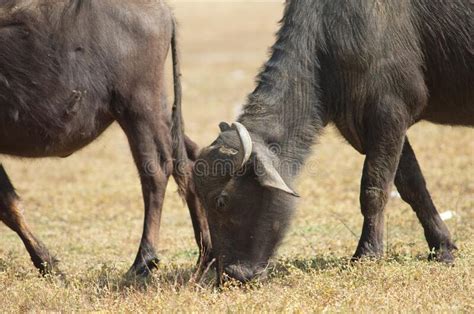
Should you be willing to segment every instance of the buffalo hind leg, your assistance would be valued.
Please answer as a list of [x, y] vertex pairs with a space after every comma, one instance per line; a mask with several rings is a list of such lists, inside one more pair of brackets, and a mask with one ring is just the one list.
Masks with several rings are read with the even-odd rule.
[[399, 102], [387, 103], [379, 107], [380, 113], [375, 107], [371, 117], [367, 117], [367, 123], [366, 127], [367, 133], [365, 140], [366, 150], [366, 156], [361, 183], [360, 201], [361, 209], [364, 219], [362, 234], [356, 251], [352, 259], [356, 260], [365, 257], [379, 257], [383, 255], [384, 211], [388, 199], [388, 195], [392, 185], [398, 165], [404, 141], [406, 129], [405, 123], [406, 119], [397, 109]]
[[49, 252], [42, 242], [35, 237], [28, 226], [22, 213], [19, 207], [19, 198], [1, 163], [0, 166], [0, 220], [19, 235], [27, 250], [35, 267], [44, 275], [52, 273], [56, 270], [57, 261]]
[[457, 248], [451, 239], [450, 233], [446, 225], [442, 220], [432, 200], [429, 192], [426, 187], [426, 183], [414, 152], [408, 140], [406, 138], [395, 179], [395, 184], [403, 200], [409, 204], [415, 212], [424, 229], [425, 236], [429, 246], [429, 249], [433, 251], [430, 257], [447, 263], [451, 263], [455, 260], [451, 252]]

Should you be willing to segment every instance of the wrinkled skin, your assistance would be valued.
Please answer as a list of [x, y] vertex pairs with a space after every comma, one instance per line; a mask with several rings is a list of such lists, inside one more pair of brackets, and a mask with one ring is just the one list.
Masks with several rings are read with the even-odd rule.
[[[394, 182], [402, 198], [413, 208], [423, 228], [431, 257], [441, 262], [453, 263], [456, 246], [446, 225], [442, 220], [428, 190], [420, 167], [406, 133], [412, 125], [422, 120], [443, 124], [466, 126], [474, 126], [474, 91], [472, 87], [474, 59], [472, 51], [472, 6], [468, 0], [437, 1], [431, 0], [407, 1], [375, 1], [294, 0], [286, 2], [284, 18], [269, 60], [259, 75], [256, 88], [250, 95], [241, 115], [232, 126], [221, 124], [221, 133], [216, 141], [201, 152], [194, 174], [198, 194], [206, 210], [218, 265], [218, 275], [226, 274], [241, 281], [247, 281], [261, 274], [285, 233], [294, 209], [295, 194], [291, 187], [311, 151], [312, 146], [324, 127], [332, 123], [352, 147], [365, 156], [361, 179], [360, 206], [364, 221], [360, 238], [353, 260], [383, 256], [384, 211]], [[221, 162], [232, 165], [224, 171], [214, 171]]]
[[[224, 126], [223, 131], [215, 142], [201, 153], [198, 159], [199, 163], [195, 165], [194, 178], [198, 194], [206, 209], [210, 228], [214, 252], [219, 252], [216, 256], [219, 281], [224, 273], [229, 276], [243, 282], [247, 281], [264, 273], [270, 258], [286, 231], [291, 217], [295, 196], [272, 187], [262, 185], [262, 177], [266, 170], [259, 166], [263, 153], [265, 158], [271, 158], [275, 165], [280, 163], [277, 157], [267, 150], [259, 149], [264, 144], [254, 144], [254, 151], [250, 159], [242, 169], [238, 169], [241, 162], [235, 154], [240, 147], [237, 131], [228, 129]], [[276, 221], [271, 217], [279, 217]]]

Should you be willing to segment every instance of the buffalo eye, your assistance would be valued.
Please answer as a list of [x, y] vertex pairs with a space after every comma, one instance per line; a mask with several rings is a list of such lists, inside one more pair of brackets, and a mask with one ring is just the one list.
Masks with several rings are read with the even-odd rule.
[[227, 196], [223, 195], [221, 195], [217, 197], [216, 202], [216, 208], [219, 210], [225, 210], [227, 205]]

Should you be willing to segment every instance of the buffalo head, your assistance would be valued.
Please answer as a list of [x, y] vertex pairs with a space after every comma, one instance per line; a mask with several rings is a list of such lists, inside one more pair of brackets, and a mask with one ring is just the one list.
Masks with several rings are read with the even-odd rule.
[[263, 139], [247, 130], [241, 123], [234, 123], [231, 127], [226, 123], [221, 123], [219, 137], [208, 147], [203, 149], [194, 168], [194, 178], [198, 194], [206, 210], [212, 239], [214, 252], [217, 259], [217, 270], [220, 283], [224, 274], [241, 281], [247, 281], [263, 273], [272, 255], [287, 229], [294, 206], [295, 193], [284, 180], [289, 172], [284, 169], [281, 158], [270, 149]]

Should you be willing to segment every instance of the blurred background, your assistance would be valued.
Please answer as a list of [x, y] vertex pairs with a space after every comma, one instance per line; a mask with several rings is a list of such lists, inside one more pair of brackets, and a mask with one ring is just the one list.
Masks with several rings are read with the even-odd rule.
[[[61, 260], [61, 267], [71, 278], [106, 265], [117, 268], [122, 274], [130, 266], [136, 253], [142, 231], [143, 209], [140, 185], [125, 137], [118, 126], [114, 125], [97, 141], [83, 150], [66, 159], [29, 160], [0, 156], [22, 198], [26, 216], [36, 233]], [[218, 123], [222, 121], [232, 122], [254, 86], [254, 78], [267, 57], [283, 11], [283, 1], [168, 1], [174, 9], [180, 25], [179, 40], [181, 48], [186, 133], [202, 146], [210, 144], [218, 134]], [[298, 181], [297, 191], [302, 195], [296, 216], [277, 258], [285, 258], [309, 260], [317, 256], [331, 256], [344, 260], [350, 257], [355, 250], [362, 225], [362, 218], [359, 207], [359, 184], [363, 159], [330, 126], [314, 148], [314, 153], [310, 160], [311, 174], [303, 173]], [[428, 123], [421, 123], [409, 130], [410, 139], [421, 165], [434, 200], [441, 212], [451, 211], [456, 214], [447, 222], [459, 247], [461, 259], [473, 260], [474, 138], [474, 129], [436, 126]], [[198, 256], [188, 212], [176, 193], [176, 187], [173, 182], [168, 188], [159, 240], [159, 254], [164, 264], [169, 263], [192, 267]], [[410, 207], [394, 192], [386, 211], [386, 248], [388, 256], [402, 256], [415, 259], [426, 256], [427, 248], [422, 229]], [[0, 279], [2, 271], [36, 274], [20, 239], [4, 225], [0, 225]], [[171, 74], [168, 69], [169, 103], [173, 100]]]

